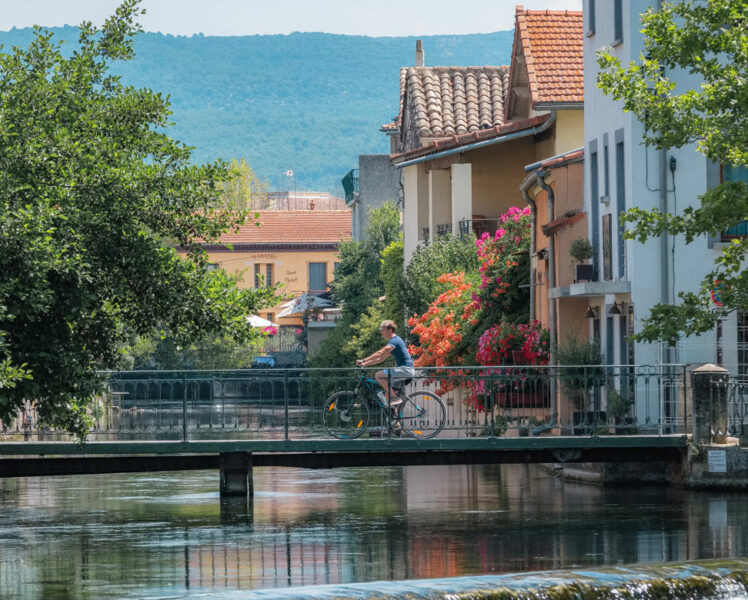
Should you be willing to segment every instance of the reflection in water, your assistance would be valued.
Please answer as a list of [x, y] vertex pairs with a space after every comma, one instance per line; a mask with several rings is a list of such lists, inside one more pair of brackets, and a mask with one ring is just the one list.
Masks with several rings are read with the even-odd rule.
[[219, 505], [217, 472], [107, 475], [0, 480], [0, 598], [171, 597], [189, 591], [210, 591], [213, 598], [241, 589], [439, 577], [645, 562], [680, 561], [748, 555], [748, 506], [743, 495], [693, 493], [657, 488], [613, 490], [563, 483], [532, 466], [456, 466], [334, 470], [320, 471], [275, 468], [255, 469], [255, 499], [250, 517], [233, 507]]

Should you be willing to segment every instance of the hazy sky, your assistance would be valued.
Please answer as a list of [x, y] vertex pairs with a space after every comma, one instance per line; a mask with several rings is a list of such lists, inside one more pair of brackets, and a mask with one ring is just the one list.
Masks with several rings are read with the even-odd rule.
[[[515, 4], [520, 3], [531, 9], [581, 9], [581, 0], [381, 0], [362, 2], [358, 0], [187, 0], [143, 0], [142, 5], [148, 13], [140, 20], [146, 30], [185, 35], [201, 32], [207, 35], [236, 35], [321, 31], [332, 33], [383, 36], [477, 33], [513, 29]], [[37, 24], [46, 26], [75, 25], [86, 19], [98, 24], [119, 5], [119, 0], [0, 0], [0, 30]]]

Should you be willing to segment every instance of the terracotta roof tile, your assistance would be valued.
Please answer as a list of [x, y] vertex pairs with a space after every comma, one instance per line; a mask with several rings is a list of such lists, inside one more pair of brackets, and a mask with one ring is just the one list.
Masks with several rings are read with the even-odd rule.
[[583, 103], [584, 82], [583, 77], [584, 66], [583, 57], [583, 17], [581, 11], [543, 11], [525, 10], [519, 5], [516, 11], [516, 33], [522, 41], [530, 84], [530, 91], [533, 105], [540, 103]]
[[412, 104], [419, 137], [442, 137], [470, 133], [504, 124], [504, 104], [509, 74], [508, 67], [487, 66], [477, 67], [411, 67], [401, 69], [401, 107], [399, 121], [403, 113], [403, 103], [407, 96]]
[[352, 223], [350, 210], [325, 211], [321, 210], [300, 210], [296, 211], [259, 211], [259, 227], [253, 223], [242, 226], [237, 233], [231, 232], [224, 234], [221, 238], [221, 242], [235, 244], [302, 244], [307, 245], [317, 243], [326, 244], [337, 243], [342, 239], [350, 239]]

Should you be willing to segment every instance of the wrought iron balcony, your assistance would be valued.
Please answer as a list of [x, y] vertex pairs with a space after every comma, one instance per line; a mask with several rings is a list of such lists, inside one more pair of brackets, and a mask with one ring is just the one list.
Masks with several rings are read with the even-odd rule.
[[500, 224], [500, 219], [495, 218], [493, 219], [464, 219], [459, 222], [459, 234], [461, 238], [468, 237], [472, 232], [476, 237], [480, 237], [483, 233], [487, 232], [491, 234], [494, 234]]
[[429, 239], [430, 235], [430, 228], [428, 227], [423, 227], [422, 230], [422, 239]]
[[348, 205], [352, 204], [359, 196], [359, 169], [351, 169], [342, 179], [342, 184], [345, 194], [345, 200]]
[[447, 223], [445, 224], [437, 224], [436, 229], [437, 236], [443, 236], [448, 235], [452, 233], [452, 223]]

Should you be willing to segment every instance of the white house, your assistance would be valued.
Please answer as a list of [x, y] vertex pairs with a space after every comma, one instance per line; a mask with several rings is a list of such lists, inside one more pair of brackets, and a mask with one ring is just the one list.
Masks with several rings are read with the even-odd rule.
[[[599, 338], [607, 364], [654, 364], [708, 362], [721, 364], [734, 372], [748, 373], [748, 314], [732, 312], [716, 330], [701, 336], [682, 340], [672, 349], [660, 344], [629, 344], [625, 336], [640, 329], [642, 321], [657, 302], [677, 303], [679, 291], [695, 291], [703, 277], [712, 269], [724, 238], [708, 239], [702, 236], [686, 246], [682, 236], [665, 236], [644, 243], [623, 240], [619, 218], [622, 212], [634, 206], [681, 214], [685, 208], [699, 204], [698, 196], [725, 177], [746, 177], [746, 173], [722, 169], [691, 147], [659, 152], [642, 144], [643, 125], [632, 114], [623, 112], [621, 104], [606, 96], [597, 87], [596, 51], [607, 46], [624, 64], [638, 59], [643, 50], [640, 16], [650, 6], [656, 7], [658, 0], [584, 0], [584, 66], [585, 210], [588, 216], [588, 233], [596, 250], [594, 258], [595, 280], [557, 290], [557, 294], [587, 297], [591, 310], [590, 334]], [[668, 72], [681, 90], [700, 84], [695, 78], [684, 72]], [[729, 234], [746, 234], [743, 228]]]

